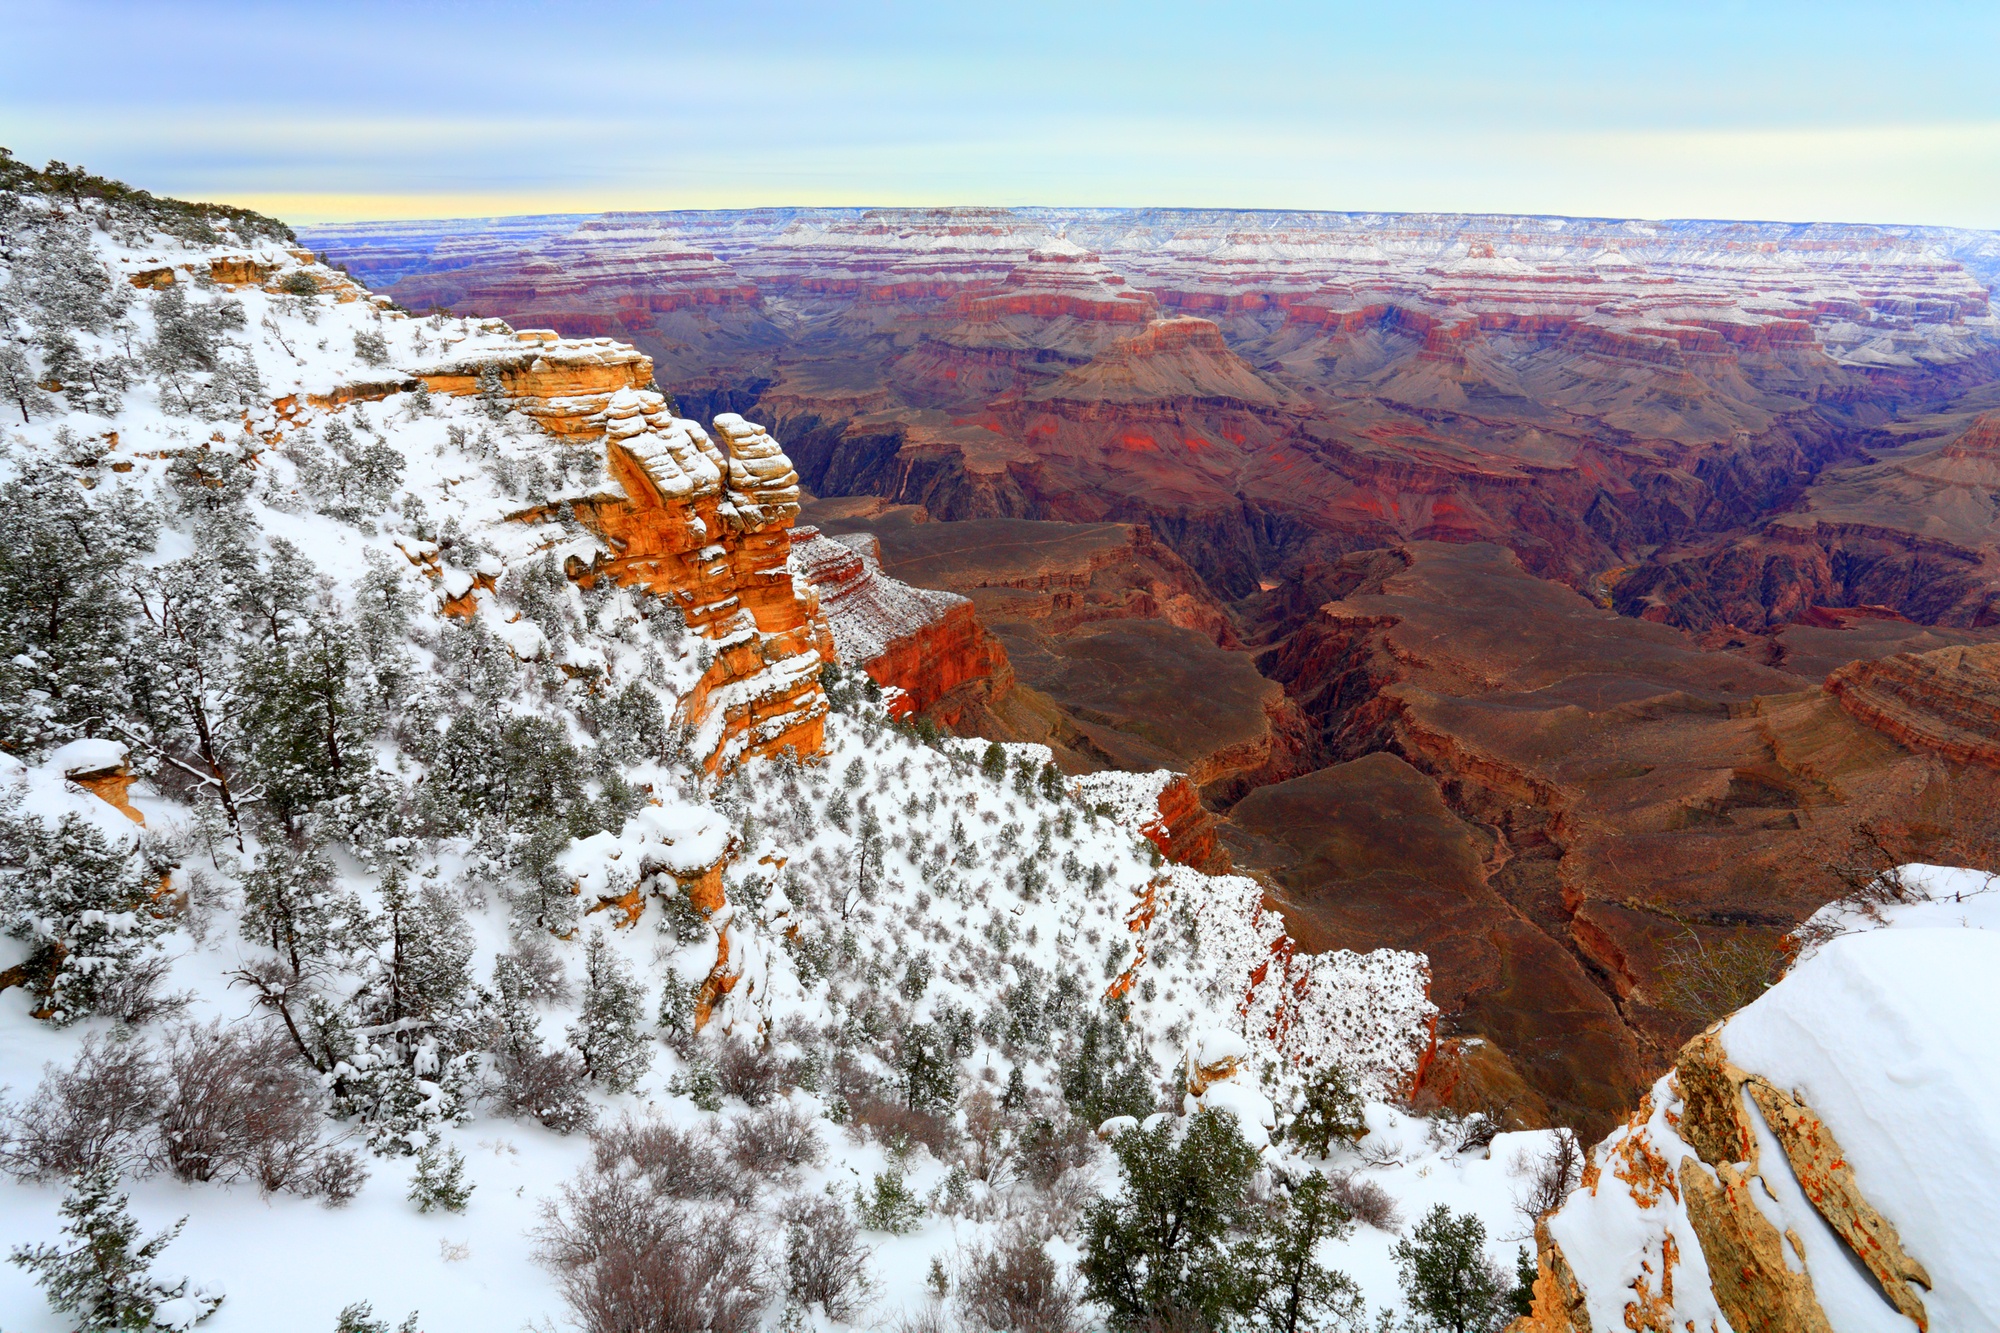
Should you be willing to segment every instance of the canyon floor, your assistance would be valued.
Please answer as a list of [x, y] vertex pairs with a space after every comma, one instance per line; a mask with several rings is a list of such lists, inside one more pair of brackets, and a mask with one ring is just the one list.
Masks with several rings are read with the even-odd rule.
[[1068, 770], [1169, 768], [1187, 773], [1201, 800], [1175, 832], [1180, 855], [1253, 873], [1304, 949], [1403, 947], [1429, 953], [1448, 1040], [1427, 1084], [1439, 1101], [1598, 1132], [1622, 1115], [1687, 1038], [1769, 978], [1793, 928], [1875, 859], [1980, 859], [2000, 754], [2000, 526], [2000, 328], [1987, 303], [2000, 252], [1992, 235], [1940, 229], [1483, 217], [1029, 209], [1025, 210], [770, 210], [361, 226], [304, 232], [306, 242], [404, 303], [631, 340], [653, 357], [659, 385], [696, 416], [746, 412], [781, 439], [811, 494], [800, 521], [868, 552], [890, 579], [969, 598], [973, 614], [911, 639], [886, 673], [928, 717], [961, 734], [1046, 744]]

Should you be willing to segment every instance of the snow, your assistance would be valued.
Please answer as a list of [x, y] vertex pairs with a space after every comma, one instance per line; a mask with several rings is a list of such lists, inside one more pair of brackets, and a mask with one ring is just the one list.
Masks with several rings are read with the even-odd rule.
[[[1267, 1131], [1289, 1116], [1306, 1066], [1343, 1061], [1372, 1097], [1369, 1153], [1320, 1164], [1383, 1183], [1410, 1221], [1439, 1200], [1486, 1219], [1494, 1259], [1508, 1262], [1524, 1226], [1513, 1209], [1520, 1153], [1546, 1147], [1547, 1135], [1505, 1136], [1506, 1153], [1452, 1155], [1429, 1142], [1425, 1123], [1392, 1109], [1433, 1034], [1426, 959], [1399, 951], [1298, 955], [1255, 881], [1162, 864], [1141, 834], [1171, 773], [1094, 775], [1063, 802], [1015, 787], [1011, 769], [1050, 761], [1046, 746], [1007, 744], [1008, 780], [981, 776], [984, 740], [922, 745], [866, 707], [827, 718], [827, 752], [802, 770], [763, 760], [720, 782], [657, 755], [618, 772], [645, 803], [619, 824], [571, 842], [559, 860], [587, 906], [641, 887], [639, 920], [604, 911], [550, 946], [573, 975], [585, 938], [606, 937], [655, 1002], [667, 977], [698, 983], [723, 958], [735, 983], [714, 1009], [713, 1031], [747, 1036], [845, 1020], [889, 995], [912, 960], [930, 963], [933, 976], [907, 1017], [930, 1022], [952, 1005], [983, 1019], [1009, 988], [1074, 977], [1091, 1003], [1122, 982], [1132, 1040], [1164, 1074], [1196, 1054], [1241, 1066], [1202, 1094], [1278, 1157]], [[305, 270], [327, 293], [300, 299], [253, 287], [193, 296], [240, 303], [246, 326], [233, 335], [255, 361], [267, 402], [208, 418], [170, 413], [151, 384], [135, 385], [117, 418], [42, 417], [0, 435], [0, 482], [25, 455], [59, 450], [56, 429], [118, 436], [92, 498], [160, 501], [174, 455], [203, 447], [241, 457], [253, 481], [243, 504], [262, 552], [280, 536], [312, 563], [332, 604], [350, 608], [369, 579], [383, 579], [419, 606], [408, 650], [417, 677], [439, 670], [440, 603], [469, 595], [515, 686], [506, 709], [557, 722], [584, 752], [600, 741], [579, 720], [585, 707], [636, 685], [674, 717], [715, 650], [627, 589], [559, 587], [537, 612], [520, 592], [531, 572], [603, 555], [600, 541], [559, 513], [563, 501], [618, 491], [599, 450], [552, 442], [519, 411], [493, 421], [475, 400], [395, 392], [361, 402], [326, 399], [344, 385], [392, 386], [417, 368], [472, 368], [500, 354], [601, 362], [624, 353], [604, 341], [523, 344], [506, 326], [385, 313], [334, 272], [270, 245], [255, 252], [282, 275]], [[345, 1209], [236, 1186], [182, 1184], [161, 1173], [125, 1185], [148, 1232], [190, 1218], [164, 1263], [229, 1296], [204, 1329], [330, 1328], [340, 1307], [364, 1299], [393, 1322], [417, 1308], [427, 1333], [547, 1326], [565, 1317], [551, 1274], [534, 1263], [530, 1236], [542, 1204], [589, 1159], [589, 1143], [474, 1106], [464, 1123], [439, 1126], [444, 1143], [464, 1151], [475, 1193], [465, 1214], [419, 1214], [406, 1198], [410, 1161], [371, 1156], [369, 1182]], [[167, 937], [171, 990], [189, 994], [189, 1021], [253, 1022], [258, 1011], [230, 974], [265, 955], [237, 929], [243, 864], [228, 839], [143, 777], [133, 793], [153, 845], [179, 861], [173, 887], [212, 894]], [[700, 424], [670, 416], [660, 394], [625, 389], [589, 405], [666, 498], [719, 493], [731, 474], [775, 512], [789, 487], [776, 440], [739, 418], [715, 421], [758, 447], [729, 461]], [[139, 826], [64, 777], [136, 760], [119, 741], [91, 738], [27, 759], [0, 753], [0, 803], [52, 823], [74, 812], [123, 845], [138, 846]], [[1021, 1204], [989, 1199], [983, 1212], [930, 1211], [911, 1236], [869, 1236], [878, 1291], [857, 1327], [883, 1327], [922, 1305], [930, 1260], [998, 1234]], [[440, 836], [411, 851], [410, 875], [463, 907], [478, 979], [511, 944], [506, 868], [469, 836]], [[335, 421], [401, 459], [401, 481], [372, 509], [340, 517], [312, 494], [305, 452]], [[0, 1084], [18, 1101], [108, 1019], [57, 1030], [33, 1019], [20, 989], [0, 993]], [[894, 1165], [926, 1196], [950, 1169], [921, 1148], [894, 1162], [881, 1144], [821, 1120], [829, 1158], [787, 1189], [848, 1191]], [[899, 221], [880, 225], [922, 260], [1080, 249], [1041, 228], [974, 225], [948, 238]], [[649, 1110], [686, 1126], [718, 1126], [748, 1113], [739, 1101], [705, 1112], [671, 1088], [685, 1061], [656, 1041], [651, 1070], [631, 1094], [591, 1094], [606, 1117]], [[0, 1248], [53, 1239], [61, 1186], [0, 1180]], [[1329, 1251], [1378, 1307], [1399, 1303], [1389, 1234], [1365, 1228]], [[666, 927], [662, 898], [721, 861], [728, 903], [685, 940]], [[962, 1066], [967, 1087], [999, 1087], [1018, 1066], [1035, 1087], [1051, 1086], [1052, 1055], [1014, 1055], [982, 1037]], [[20, 1268], [0, 1265], [0, 1318], [13, 1333], [65, 1329]], [[92, 232], [100, 257], [128, 268], [206, 264], [211, 252], [156, 235], [134, 249]], [[804, 680], [820, 663], [807, 651], [712, 696], [712, 716]], [[339, 884], [379, 910], [380, 868], [337, 845]], [[879, 820], [879, 876], [853, 894], [860, 802]], [[388, 736], [376, 741], [377, 778], [413, 786], [429, 776]], [[799, 941], [852, 948], [851, 970], [832, 978], [801, 971]], [[189, 522], [174, 518], [141, 563], [160, 566], [194, 551]], [[577, 1007], [568, 1000], [538, 1010], [542, 1037], [558, 1044]], [[382, 337], [390, 365], [365, 365], [353, 351], [358, 332]], [[151, 336], [153, 292], [137, 293], [138, 337]], [[958, 599], [907, 590], [929, 613]], [[777, 1190], [766, 1187], [756, 1205], [767, 1229]], [[1100, 1152], [1092, 1179], [1111, 1185], [1109, 1152]], [[799, 1091], [800, 1106], [823, 1114], [827, 1099]]]
[[[1907, 1250], [1929, 1269], [1934, 1287], [1924, 1300], [1936, 1328], [1969, 1328], [2000, 1315], [2000, 1067], [1992, 1056], [1992, 1034], [2000, 1029], [2000, 935], [1990, 929], [1910, 926], [1897, 926], [1831, 940], [1794, 974], [1725, 1024], [1722, 1038], [1732, 1060], [1793, 1092], [1825, 1121], [1840, 1144], [1863, 1194], [1896, 1228]], [[1845, 1265], [1812, 1263], [1814, 1274], [1844, 1272]], [[1883, 1303], [1865, 1283], [1854, 1289], [1878, 1307]]]
[[[1926, 1268], [1934, 1284], [1922, 1297], [1933, 1329], [1991, 1327], [2000, 1316], [2000, 1069], [1991, 1054], [1991, 1034], [2000, 1027], [2000, 898], [1993, 877], [1971, 870], [1913, 864], [1890, 873], [1904, 902], [1831, 904], [1799, 932], [1808, 941], [1789, 975], [1719, 1027], [1729, 1061], [1792, 1094], [1823, 1121], [1841, 1149], [1862, 1194], [1895, 1228], [1906, 1251]], [[1656, 1287], [1663, 1238], [1672, 1235], [1682, 1263], [1674, 1283], [1673, 1320], [1727, 1326], [1714, 1302], [1699, 1242], [1677, 1197], [1655, 1196], [1613, 1179], [1610, 1167], [1627, 1141], [1640, 1134], [1673, 1173], [1695, 1153], [1675, 1131], [1679, 1098], [1669, 1077], [1654, 1086], [1644, 1122], [1617, 1130], [1594, 1154], [1606, 1171], [1597, 1189], [1576, 1192], [1548, 1226], [1579, 1279], [1594, 1325], [1616, 1327], [1645, 1264]], [[1750, 1196], [1777, 1228], [1798, 1235], [1817, 1297], [1838, 1333], [1912, 1329], [1914, 1323], [1893, 1309], [1812, 1204], [1753, 1101], [1745, 1095], [1743, 1104], [1757, 1139], [1763, 1183]]]
[[114, 740], [98, 738], [86, 738], [70, 742], [52, 751], [45, 763], [51, 770], [67, 775], [96, 773], [121, 767], [125, 763], [128, 749], [124, 743]]

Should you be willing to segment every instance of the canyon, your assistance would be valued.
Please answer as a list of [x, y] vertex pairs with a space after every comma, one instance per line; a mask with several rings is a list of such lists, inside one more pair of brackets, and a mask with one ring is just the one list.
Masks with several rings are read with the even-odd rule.
[[[1401, 947], [1429, 953], [1446, 1049], [1478, 1057], [1439, 1065], [1439, 1096], [1528, 1123], [1607, 1129], [1713, 1014], [1689, 990], [1690, 962], [1720, 950], [1777, 964], [1796, 925], [1837, 894], [1857, 840], [1916, 855], [1945, 836], [1938, 812], [1991, 801], [2000, 685], [1985, 646], [1999, 641], [2000, 327], [1988, 302], [2000, 250], [1994, 235], [1934, 228], [1473, 216], [1026, 208], [617, 214], [308, 228], [300, 239], [413, 311], [441, 308], [634, 344], [681, 413], [764, 422], [796, 470], [801, 514], [790, 561], [852, 664], [904, 692], [900, 707], [962, 734], [1045, 744], [1067, 771], [1173, 769], [1174, 856], [1255, 874], [1304, 951]], [[804, 632], [772, 609], [766, 635]]]

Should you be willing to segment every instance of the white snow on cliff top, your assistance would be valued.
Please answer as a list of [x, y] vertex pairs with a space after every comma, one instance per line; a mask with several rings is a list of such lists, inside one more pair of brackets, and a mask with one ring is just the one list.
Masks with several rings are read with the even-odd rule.
[[[2000, 1028], [2000, 891], [1993, 876], [1969, 870], [1911, 864], [1890, 876], [1907, 901], [1870, 905], [1834, 904], [1816, 914], [1800, 933], [1811, 940], [1786, 978], [1723, 1023], [1720, 1036], [1732, 1062], [1790, 1092], [1820, 1117], [1837, 1140], [1866, 1199], [1896, 1228], [1907, 1252], [1927, 1268], [1934, 1285], [1922, 1297], [1934, 1330], [2000, 1327], [2000, 1062], [1993, 1057], [1991, 1033]], [[1614, 1150], [1641, 1131], [1674, 1174], [1695, 1151], [1676, 1133], [1679, 1100], [1670, 1075], [1654, 1085], [1648, 1121], [1616, 1131], [1595, 1154], [1607, 1173], [1595, 1190], [1578, 1190], [1548, 1226], [1583, 1287], [1593, 1325], [1620, 1327], [1642, 1265], [1658, 1266], [1661, 1237], [1672, 1234], [1681, 1261], [1673, 1286], [1673, 1326], [1726, 1327], [1697, 1237], [1679, 1198], [1634, 1199], [1641, 1189], [1611, 1180]], [[1914, 1330], [1915, 1324], [1893, 1309], [1811, 1203], [1753, 1102], [1745, 1109], [1757, 1135], [1764, 1187], [1752, 1199], [1775, 1226], [1796, 1235], [1819, 1302], [1838, 1333]]]

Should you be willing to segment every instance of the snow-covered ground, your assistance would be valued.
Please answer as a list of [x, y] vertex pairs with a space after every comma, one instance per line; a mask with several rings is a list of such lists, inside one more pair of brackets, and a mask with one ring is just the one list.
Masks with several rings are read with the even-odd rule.
[[[672, 725], [636, 752], [606, 700], [638, 700], [672, 722], [714, 651], [653, 597], [559, 577], [567, 556], [588, 562], [602, 547], [563, 503], [614, 488], [600, 449], [556, 441], [507, 405], [403, 390], [359, 402], [337, 392], [421, 367], [520, 350], [505, 327], [391, 312], [269, 236], [188, 242], [130, 216], [86, 208], [62, 226], [106, 273], [103, 318], [70, 330], [85, 360], [127, 366], [121, 403], [84, 412], [77, 389], [47, 390], [0, 432], [0, 487], [31, 474], [74, 479], [90, 515], [149, 533], [105, 598], [241, 560], [213, 606], [233, 609], [242, 584], [292, 571], [302, 608], [273, 615], [270, 644], [251, 620], [216, 627], [214, 717], [231, 728], [256, 711], [258, 656], [309, 622], [358, 633], [350, 689], [372, 767], [330, 810], [280, 827], [256, 806], [256, 763], [237, 769], [242, 848], [173, 737], [44, 697], [17, 708], [19, 755], [0, 755], [7, 818], [78, 812], [110, 840], [169, 863], [165, 993], [185, 996], [184, 1011], [125, 1031], [103, 1016], [59, 1027], [34, 1017], [26, 988], [0, 991], [0, 1085], [21, 1105], [90, 1038], [155, 1042], [171, 1023], [270, 1024], [240, 974], [274, 955], [243, 923], [245, 878], [288, 838], [323, 841], [339, 895], [379, 922], [388, 869], [425, 890], [471, 947], [464, 1030], [490, 1023], [496, 960], [534, 933], [567, 982], [534, 1010], [538, 1039], [561, 1051], [577, 1023], [583, 951], [600, 936], [640, 982], [648, 1069], [628, 1091], [588, 1090], [601, 1124], [635, 1113], [714, 1130], [753, 1114], [739, 1098], [705, 1111], [692, 1094], [723, 1041], [769, 1042], [799, 1073], [786, 1097], [816, 1119], [823, 1162], [743, 1189], [751, 1233], [778, 1253], [781, 1200], [831, 1188], [845, 1197], [896, 1171], [927, 1205], [910, 1234], [869, 1233], [871, 1298], [852, 1326], [879, 1329], [923, 1305], [932, 1265], [1032, 1214], [1051, 1232], [1050, 1253], [1074, 1260], [1077, 1200], [1115, 1184], [1116, 1164], [1101, 1144], [1056, 1190], [966, 1182], [958, 1149], [903, 1148], [846, 1124], [829, 1058], [884, 1082], [912, 1024], [958, 1033], [959, 1130], [971, 1099], [1019, 1084], [1057, 1109], [1060, 1072], [1091, 1020], [1111, 1021], [1150, 1068], [1158, 1106], [1181, 1110], [1187, 1054], [1217, 1040], [1245, 1054], [1241, 1070], [1203, 1095], [1237, 1109], [1258, 1139], [1290, 1118], [1305, 1066], [1341, 1061], [1371, 1098], [1369, 1137], [1324, 1164], [1269, 1147], [1273, 1168], [1351, 1172], [1388, 1190], [1405, 1224], [1438, 1201], [1485, 1219], [1492, 1259], [1509, 1266], [1527, 1227], [1513, 1203], [1547, 1134], [1503, 1134], [1488, 1150], [1454, 1153], [1392, 1105], [1431, 1038], [1425, 960], [1409, 953], [1295, 955], [1253, 881], [1164, 865], [1137, 830], [1159, 778], [1132, 778], [1128, 800], [1045, 791], [1034, 747], [1011, 747], [1005, 775], [982, 774], [983, 744], [925, 745], [862, 698], [828, 718], [826, 750], [802, 766], [762, 759], [712, 779]], [[324, 1132], [366, 1152], [367, 1182], [344, 1207], [137, 1169], [125, 1187], [148, 1230], [188, 1217], [164, 1264], [228, 1295], [205, 1329], [331, 1329], [340, 1308], [363, 1299], [393, 1321], [416, 1308], [428, 1333], [560, 1326], [567, 1316], [530, 1237], [548, 1200], [591, 1159], [590, 1139], [499, 1114], [489, 1095], [493, 1055], [473, 1046], [452, 1057], [466, 1097], [455, 1111], [436, 1086], [438, 1052], [382, 1031], [380, 1059], [403, 1060], [431, 1100], [420, 1125], [463, 1153], [473, 1191], [465, 1211], [422, 1213], [406, 1198], [415, 1160], [360, 1120], [328, 1121]], [[543, 723], [584, 772], [556, 820], [606, 810], [553, 859], [584, 910], [640, 886], [637, 917], [610, 906], [554, 933], [527, 928], [526, 829], [477, 811], [453, 823], [434, 802], [450, 780], [436, 737], [480, 711]], [[222, 318], [218, 367], [189, 369], [178, 388], [143, 365], [169, 294]], [[23, 345], [51, 280], [35, 238], [59, 223], [31, 198], [0, 278]], [[61, 1181], [0, 1180], [0, 1248], [55, 1240]], [[1379, 1309], [1399, 1303], [1389, 1232], [1365, 1226], [1325, 1251]], [[12, 1333], [65, 1329], [22, 1268], [0, 1264], [0, 1324]], [[362, 1012], [386, 965], [379, 940], [330, 961], [323, 996]], [[734, 978], [699, 1038], [671, 1040], [651, 1022], [710, 979], [720, 953]], [[140, 827], [64, 776], [98, 771], [127, 734]], [[722, 909], [692, 916], [675, 877], [714, 863], [729, 847]], [[227, 289], [201, 280], [219, 257], [253, 259], [262, 277]], [[159, 632], [133, 594], [118, 642]], [[0, 969], [28, 959], [28, 940], [0, 939]], [[127, 280], [165, 267], [178, 273], [167, 288]], [[470, 596], [473, 614], [461, 625], [443, 611]], [[283, 290], [299, 274], [323, 293]]]

